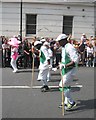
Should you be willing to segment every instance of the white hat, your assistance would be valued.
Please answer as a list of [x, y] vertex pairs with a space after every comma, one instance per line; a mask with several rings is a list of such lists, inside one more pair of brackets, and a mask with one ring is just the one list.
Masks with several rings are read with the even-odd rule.
[[57, 42], [63, 39], [66, 39], [68, 36], [65, 34], [60, 34], [57, 38], [56, 40]]
[[39, 45], [37, 44], [42, 44], [42, 42], [40, 41], [35, 41], [34, 46]]
[[44, 39], [39, 40], [42, 42], [45, 42], [47, 40], [43, 38]]
[[43, 45], [51, 46], [50, 45], [50, 43], [48, 42], [44, 42]]
[[85, 35], [85, 33], [81, 34], [84, 35]]

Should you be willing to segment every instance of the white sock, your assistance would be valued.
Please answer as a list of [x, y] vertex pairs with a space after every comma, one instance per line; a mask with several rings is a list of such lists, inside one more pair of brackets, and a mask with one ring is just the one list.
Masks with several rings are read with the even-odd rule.
[[72, 103], [74, 102], [70, 94], [70, 90], [67, 90], [64, 92], [65, 94], [66, 101], [70, 103], [70, 104], [74, 104]]

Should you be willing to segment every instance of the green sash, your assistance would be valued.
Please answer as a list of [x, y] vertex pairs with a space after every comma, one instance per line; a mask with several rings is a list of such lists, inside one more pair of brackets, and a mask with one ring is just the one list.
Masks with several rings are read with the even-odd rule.
[[40, 62], [43, 63], [45, 62], [46, 58], [43, 52], [41, 50], [40, 55]]
[[[65, 65], [71, 62], [71, 61], [67, 53], [65, 51], [65, 62], [62, 62], [62, 64], [66, 64]], [[71, 66], [67, 68], [62, 68], [62, 75], [64, 75], [68, 72], [74, 67], [72, 66]]]
[[60, 87], [59, 88], [59, 89], [62, 93], [62, 91], [70, 90], [72, 88], [69, 86], [65, 86], [64, 88]]

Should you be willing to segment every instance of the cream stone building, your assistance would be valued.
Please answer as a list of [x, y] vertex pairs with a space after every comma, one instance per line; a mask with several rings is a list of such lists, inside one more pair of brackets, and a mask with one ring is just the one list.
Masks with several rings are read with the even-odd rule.
[[[1, 0], [0, 3], [0, 36], [2, 35], [10, 37], [11, 36], [20, 34], [21, 18], [22, 16], [22, 36], [25, 36], [30, 37], [34, 35], [35, 35], [38, 37], [48, 37], [55, 38], [61, 33], [72, 34], [72, 36], [78, 40], [79, 40], [83, 32], [84, 33], [89, 37], [91, 35], [96, 36], [96, 12], [96, 4], [95, 0]], [[21, 12], [21, 2], [22, 4], [22, 15]]]

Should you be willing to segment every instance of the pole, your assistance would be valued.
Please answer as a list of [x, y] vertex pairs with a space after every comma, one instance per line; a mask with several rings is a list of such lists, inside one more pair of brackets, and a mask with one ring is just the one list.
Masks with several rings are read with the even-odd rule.
[[32, 76], [31, 85], [31, 89], [33, 87], [34, 75], [34, 57], [33, 55], [32, 67]]
[[22, 43], [22, 0], [21, 0], [20, 5], [20, 40]]
[[31, 87], [32, 89], [34, 82], [33, 84], [34, 78], [34, 46], [32, 46], [32, 78], [31, 83]]
[[62, 116], [64, 116], [64, 111], [65, 113], [64, 108], [65, 110], [64, 103], [65, 98], [64, 95], [64, 89], [63, 76], [62, 69], [64, 68], [60, 67], [62, 63], [59, 63], [59, 68], [61, 77], [62, 87], [60, 91], [62, 91], [62, 104], [61, 102], [62, 106]]
[[64, 87], [63, 80], [62, 71], [61, 69], [61, 74], [62, 86], [62, 114], [64, 117]]

